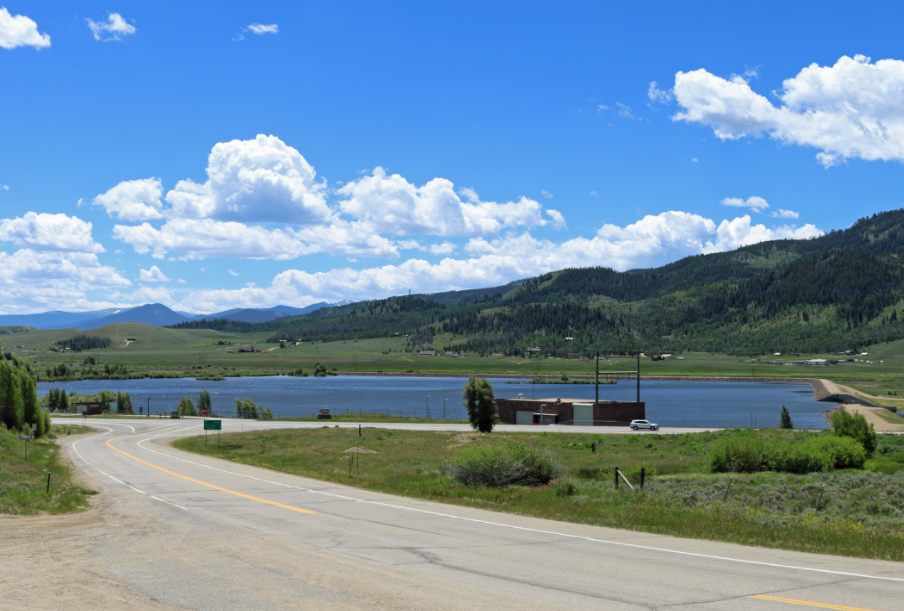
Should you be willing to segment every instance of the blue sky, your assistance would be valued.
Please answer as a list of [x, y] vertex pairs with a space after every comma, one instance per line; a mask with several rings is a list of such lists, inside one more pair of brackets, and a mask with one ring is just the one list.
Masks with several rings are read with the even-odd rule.
[[157, 302], [191, 312], [351, 299], [494, 285], [564, 267], [602, 265], [622, 269], [660, 265], [687, 255], [724, 250], [766, 239], [815, 236], [875, 212], [898, 208], [904, 150], [904, 55], [897, 30], [903, 9], [892, 3], [755, 3], [470, 3], [136, 3], [10, 1], [0, 5], [0, 119], [0, 313], [79, 310]]

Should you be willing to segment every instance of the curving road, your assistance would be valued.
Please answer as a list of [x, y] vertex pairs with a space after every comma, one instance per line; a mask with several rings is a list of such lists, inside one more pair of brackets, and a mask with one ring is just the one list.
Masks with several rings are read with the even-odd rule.
[[[583, 526], [444, 505], [368, 492], [181, 452], [165, 444], [171, 437], [199, 433], [200, 421], [135, 420], [94, 420], [89, 423], [104, 432], [67, 444], [74, 463], [114, 502], [111, 511], [131, 515], [136, 525], [119, 537], [98, 541], [97, 553], [113, 576], [162, 604], [191, 609], [666, 609], [670, 608], [769, 611], [800, 607], [904, 611], [904, 564], [805, 554]], [[315, 425], [307, 423], [254, 423], [223, 420], [225, 430]], [[400, 425], [439, 429], [446, 426]]]

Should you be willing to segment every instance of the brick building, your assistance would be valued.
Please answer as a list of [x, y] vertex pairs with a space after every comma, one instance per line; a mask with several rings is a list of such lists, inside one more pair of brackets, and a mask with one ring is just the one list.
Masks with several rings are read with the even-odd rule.
[[591, 400], [549, 398], [545, 399], [530, 399], [518, 398], [502, 399], [496, 398], [500, 423], [507, 424], [545, 424], [608, 425], [627, 425], [632, 420], [645, 418], [645, 403], [606, 401], [595, 403]]

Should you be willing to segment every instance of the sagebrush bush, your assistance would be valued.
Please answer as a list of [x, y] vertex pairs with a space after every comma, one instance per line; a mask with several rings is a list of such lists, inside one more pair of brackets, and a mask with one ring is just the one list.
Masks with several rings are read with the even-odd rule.
[[562, 467], [548, 450], [532, 446], [515, 443], [492, 443], [467, 446], [458, 451], [451, 461], [445, 465], [446, 471], [459, 483], [474, 487], [499, 487], [511, 485], [534, 486], [547, 484], [562, 473]]
[[722, 440], [710, 454], [710, 465], [713, 472], [744, 472], [775, 471], [801, 474], [828, 471], [834, 469], [862, 469], [868, 457], [866, 450], [854, 438], [822, 435], [803, 435], [790, 439], [783, 438], [765, 439], [759, 437], [739, 435]]

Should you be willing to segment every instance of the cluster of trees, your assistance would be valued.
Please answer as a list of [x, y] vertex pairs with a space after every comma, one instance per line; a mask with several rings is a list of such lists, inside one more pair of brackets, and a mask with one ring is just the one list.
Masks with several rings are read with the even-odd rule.
[[195, 405], [191, 397], [183, 396], [180, 401], [180, 408], [183, 416], [197, 416], [201, 415], [201, 410], [206, 407], [208, 410], [208, 415], [214, 415], [212, 412], [211, 398], [209, 392], [205, 390], [201, 390], [199, 394], [197, 408]]
[[249, 397], [243, 400], [239, 399], [235, 399], [236, 408], [235, 415], [237, 418], [241, 418], [265, 420], [272, 420], [273, 416], [272, 411], [268, 408], [256, 405]]
[[224, 318], [218, 318], [216, 319], [206, 319], [194, 321], [187, 321], [170, 326], [170, 328], [179, 329], [209, 329], [227, 332], [239, 332], [252, 330], [254, 325], [251, 323], [231, 320]]
[[116, 392], [115, 399], [117, 407], [117, 413], [124, 414], [133, 414], [134, 412], [131, 398], [129, 393]]
[[[102, 368], [93, 366], [95, 360], [92, 356], [85, 359], [85, 365], [82, 369], [78, 370], [64, 363], [46, 367], [45, 372], [46, 379], [51, 381], [62, 380], [93, 379], [128, 379], [136, 377], [145, 377], [142, 375], [136, 375], [128, 370], [128, 368], [120, 364], [108, 365], [105, 364]], [[87, 363], [90, 359], [91, 363]]]
[[45, 401], [50, 410], [55, 411], [69, 411], [71, 406], [70, 397], [63, 388], [52, 388], [45, 397]]
[[35, 436], [40, 437], [50, 432], [50, 420], [48, 412], [42, 409], [37, 392], [36, 375], [27, 361], [7, 352], [0, 360], [0, 423], [9, 429], [28, 430], [35, 424]]
[[72, 338], [61, 340], [56, 342], [56, 346], [65, 348], [68, 347], [74, 352], [78, 352], [88, 350], [108, 348], [113, 344], [112, 339], [108, 337], [98, 336], [77, 336]]

